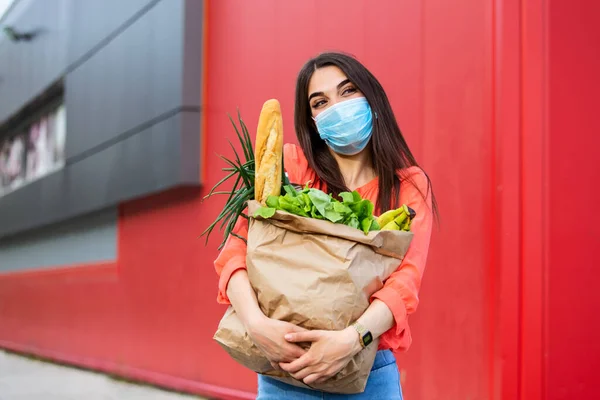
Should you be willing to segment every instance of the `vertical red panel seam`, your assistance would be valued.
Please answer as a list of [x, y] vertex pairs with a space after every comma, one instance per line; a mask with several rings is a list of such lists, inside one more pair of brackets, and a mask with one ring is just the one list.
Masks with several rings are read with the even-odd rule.
[[514, 148], [521, 145], [522, 136], [522, 104], [521, 59], [522, 55], [520, 31], [521, 21], [521, 1], [492, 0], [494, 4], [494, 85], [494, 128], [492, 132], [496, 148], [494, 153], [495, 163], [493, 208], [495, 225], [493, 233], [494, 247], [492, 264], [495, 268], [494, 275], [500, 279], [494, 286], [495, 294], [494, 303], [495, 308], [494, 343], [495, 349], [493, 365], [494, 369], [494, 392], [492, 398], [516, 400], [520, 398], [519, 388], [522, 380], [522, 370], [519, 362], [522, 349], [520, 342], [522, 327], [522, 299], [521, 295], [522, 279], [522, 233], [520, 228], [522, 215], [521, 204], [521, 149]]
[[497, 294], [496, 287], [497, 284], [496, 279], [498, 269], [496, 240], [497, 200], [496, 188], [498, 184], [497, 179], [496, 133], [496, 110], [497, 104], [496, 100], [497, 92], [496, 84], [497, 76], [497, 67], [496, 69], [497, 57], [497, 0], [491, 0], [491, 22], [490, 22], [491, 34], [490, 46], [491, 50], [490, 59], [491, 57], [490, 77], [491, 115], [490, 119], [491, 125], [490, 129], [491, 141], [493, 148], [491, 152], [491, 189], [492, 193], [490, 197], [491, 201], [491, 208], [490, 251], [490, 262], [491, 270], [489, 276], [489, 298], [488, 302], [490, 307], [489, 312], [489, 356], [488, 377], [489, 381], [488, 388], [489, 394], [488, 398], [497, 400], [500, 393], [496, 394], [496, 376], [497, 372], [495, 355], [497, 351], [497, 341], [495, 325], [495, 320], [500, 311], [497, 307], [496, 298]]
[[200, 171], [199, 174], [202, 186], [206, 182], [208, 162], [207, 161], [207, 139], [208, 135], [207, 124], [208, 76], [208, 41], [209, 5], [209, 0], [204, 0], [203, 5], [203, 27], [202, 50], [201, 83], [201, 87], [197, 89], [201, 91], [200, 124], [200, 147], [199, 151], [201, 160], [199, 164]]
[[549, 236], [548, 221], [550, 221], [549, 202], [548, 190], [549, 192], [549, 129], [548, 125], [549, 99], [548, 93], [549, 87], [549, 26], [549, 6], [546, 0], [541, 0], [542, 26], [542, 79], [541, 100], [542, 108], [541, 113], [542, 119], [541, 123], [542, 133], [542, 191], [541, 195], [542, 205], [542, 242], [541, 246], [542, 256], [542, 300], [542, 324], [541, 347], [542, 351], [541, 370], [541, 398], [546, 400], [546, 377], [547, 365], [546, 350], [548, 342], [548, 325], [549, 305], [547, 300], [548, 286], [549, 244]]
[[517, 342], [517, 382], [518, 398], [523, 400], [522, 381], [523, 372], [522, 368], [523, 350], [523, 286], [524, 272], [523, 268], [524, 262], [523, 244], [524, 240], [524, 218], [523, 214], [524, 206], [524, 190], [523, 185], [524, 161], [524, 122], [523, 118], [524, 96], [523, 83], [524, 37], [523, 30], [524, 0], [519, 0], [518, 26], [519, 31], [518, 52], [519, 56], [518, 71], [519, 83], [518, 81], [519, 94], [518, 117], [519, 125], [518, 139], [519, 145], [518, 174], [519, 202], [518, 218], [519, 224], [519, 242], [518, 257], [519, 261], [518, 300], [519, 317], [518, 318], [518, 331], [519, 339]]
[[524, 20], [526, 0], [519, 1], [519, 101], [519, 193], [519, 238], [519, 277], [519, 331], [517, 367], [518, 371], [518, 391], [519, 399], [523, 400], [524, 394], [522, 378], [524, 361], [522, 348], [525, 337], [523, 330], [523, 322], [524, 306], [523, 302], [524, 290], [523, 279], [525, 279], [523, 265], [525, 262], [523, 251], [524, 231], [523, 211], [525, 202], [524, 197], [525, 190], [523, 186], [524, 165], [523, 161], [526, 146], [523, 131], [525, 128], [523, 118], [525, 103], [525, 98], [523, 84], [524, 65], [525, 59], [523, 51], [524, 47], [525, 33], [525, 27]]
[[425, 142], [426, 122], [425, 114], [426, 116], [425, 105], [426, 103], [425, 98], [426, 94], [425, 77], [425, 43], [426, 45], [425, 35], [426, 31], [425, 26], [425, 0], [420, 2], [420, 26], [421, 31], [420, 62], [420, 67], [421, 99], [421, 105], [420, 109], [421, 113], [421, 119], [420, 123], [421, 127], [420, 142], [419, 144], [424, 157]]
[[[519, 397], [528, 399], [544, 399], [544, 326], [546, 319], [544, 305], [544, 268], [546, 264], [545, 228], [546, 222], [543, 215], [548, 211], [545, 202], [545, 131], [546, 100], [545, 78], [546, 62], [545, 39], [545, 9], [543, 0], [527, 0], [522, 3], [522, 20], [521, 37], [522, 51], [521, 78], [523, 82], [522, 103], [522, 122], [521, 189], [522, 195], [520, 199], [522, 211], [521, 228], [524, 233], [521, 258], [522, 272], [522, 288], [521, 343], [520, 366], [522, 373]], [[526, 241], [528, 248], [523, 247]]]

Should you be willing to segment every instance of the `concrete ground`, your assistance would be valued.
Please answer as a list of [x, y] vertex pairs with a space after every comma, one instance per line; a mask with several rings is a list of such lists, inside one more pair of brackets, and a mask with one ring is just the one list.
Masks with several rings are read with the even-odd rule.
[[0, 400], [200, 400], [198, 397], [170, 392], [148, 386], [138, 385], [113, 379], [102, 374], [40, 361], [23, 357], [0, 350]]

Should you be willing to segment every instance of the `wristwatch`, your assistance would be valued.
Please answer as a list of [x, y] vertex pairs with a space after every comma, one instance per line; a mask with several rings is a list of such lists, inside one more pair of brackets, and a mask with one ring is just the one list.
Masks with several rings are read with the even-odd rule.
[[370, 331], [363, 326], [357, 322], [356, 322], [352, 324], [352, 325], [359, 335], [359, 340], [362, 347], [363, 348], [367, 347], [367, 346], [373, 342], [373, 337]]

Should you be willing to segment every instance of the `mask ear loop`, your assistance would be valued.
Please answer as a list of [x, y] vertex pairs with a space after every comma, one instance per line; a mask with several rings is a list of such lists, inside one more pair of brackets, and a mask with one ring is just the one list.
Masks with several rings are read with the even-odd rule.
[[316, 135], [320, 137], [318, 129], [316, 122], [316, 119], [315, 118], [311, 116], [311, 118], [313, 123], [314, 131], [318, 134]]

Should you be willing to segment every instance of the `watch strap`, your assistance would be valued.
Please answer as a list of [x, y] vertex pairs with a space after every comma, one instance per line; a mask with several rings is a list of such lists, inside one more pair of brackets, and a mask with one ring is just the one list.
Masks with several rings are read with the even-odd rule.
[[363, 348], [364, 348], [369, 344], [372, 342], [372, 337], [371, 332], [358, 322], [356, 322], [352, 324], [352, 325], [359, 335], [359, 341], [362, 347]]

